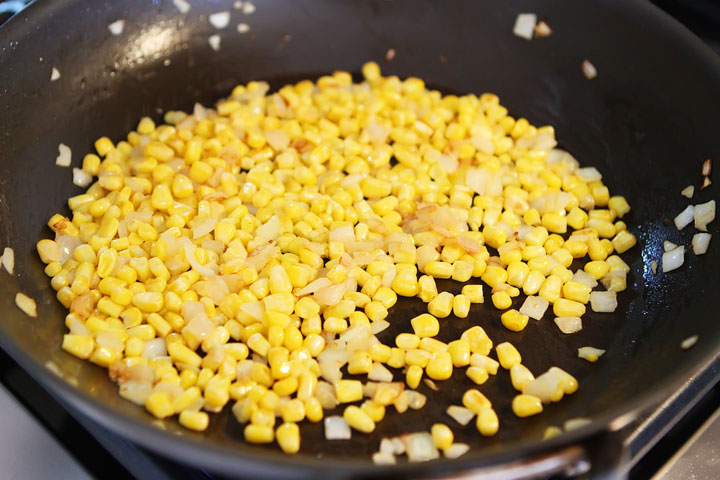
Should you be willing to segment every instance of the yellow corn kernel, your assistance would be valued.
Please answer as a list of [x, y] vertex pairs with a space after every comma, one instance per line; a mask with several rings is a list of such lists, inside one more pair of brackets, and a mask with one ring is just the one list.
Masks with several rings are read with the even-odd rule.
[[272, 426], [264, 425], [258, 425], [251, 423], [244, 428], [244, 438], [248, 443], [261, 444], [272, 443], [274, 439], [274, 431]]
[[575, 207], [569, 211], [566, 217], [567, 221], [567, 225], [576, 230], [580, 230], [584, 228], [586, 223], [588, 219], [588, 215], [581, 208]]
[[431, 436], [434, 444], [437, 449], [443, 450], [452, 445], [454, 440], [454, 436], [452, 431], [447, 425], [440, 423], [434, 423], [431, 428]]
[[480, 409], [477, 413], [476, 424], [477, 429], [481, 435], [486, 437], [495, 435], [499, 429], [499, 421], [496, 412], [490, 407]]
[[423, 368], [418, 365], [410, 365], [406, 372], [406, 383], [410, 388], [415, 389], [418, 387], [423, 374]]
[[209, 424], [209, 415], [205, 412], [199, 411], [183, 410], [180, 414], [178, 419], [180, 424], [189, 429], [196, 431], [202, 431], [206, 430]]
[[546, 300], [551, 303], [556, 301], [560, 297], [562, 286], [562, 280], [557, 275], [551, 275], [546, 278], [538, 292], [538, 296]]
[[357, 380], [341, 380], [335, 384], [336, 397], [339, 403], [348, 403], [358, 401], [363, 398], [363, 387], [361, 382]]
[[378, 423], [384, 418], [385, 414], [385, 406], [381, 405], [377, 403], [372, 400], [366, 400], [360, 407], [374, 422]]
[[584, 314], [586, 309], [584, 304], [576, 301], [570, 300], [564, 298], [560, 298], [553, 304], [553, 311], [557, 317], [564, 317], [580, 317]]
[[532, 395], [521, 394], [514, 397], [512, 403], [512, 408], [515, 415], [522, 418], [534, 415], [541, 413], [543, 409], [541, 399]]
[[439, 332], [439, 322], [433, 315], [426, 313], [413, 318], [411, 322], [412, 327], [416, 335], [421, 338], [426, 337], [435, 337]]
[[541, 222], [544, 227], [550, 232], [557, 233], [566, 233], [567, 229], [567, 217], [553, 212], [548, 212], [543, 215]]
[[508, 342], [504, 342], [496, 346], [496, 351], [498, 358], [499, 363], [501, 364], [504, 369], [510, 370], [514, 366], [521, 363], [522, 359], [521, 355], [513, 345]]
[[593, 276], [596, 280], [600, 279], [608, 273], [610, 269], [610, 265], [604, 261], [591, 261], [586, 263], [583, 270]]
[[466, 376], [472, 380], [475, 384], [480, 385], [484, 384], [489, 378], [489, 374], [485, 368], [472, 366], [466, 369]]
[[300, 433], [298, 425], [295, 423], [289, 422], [285, 422], [278, 427], [275, 433], [276, 441], [285, 454], [293, 454], [298, 452], [300, 448]]
[[428, 275], [424, 275], [419, 278], [418, 283], [418, 296], [423, 302], [427, 303], [433, 300], [438, 294], [437, 286], [433, 277]]
[[508, 329], [512, 331], [518, 332], [523, 330], [527, 325], [529, 317], [520, 313], [516, 309], [512, 309], [505, 312], [501, 315], [501, 321], [504, 326]]
[[528, 368], [521, 364], [515, 364], [510, 370], [510, 374], [513, 387], [522, 393], [524, 386], [535, 378], [534, 376]]
[[623, 253], [631, 248], [635, 245], [637, 241], [635, 236], [626, 230], [623, 230], [618, 233], [615, 236], [612, 240], [612, 244], [615, 250], [619, 253]]
[[441, 292], [432, 300], [428, 304], [428, 312], [437, 318], [446, 318], [450, 314], [452, 310], [453, 300], [453, 295], [448, 292]]
[[454, 269], [453, 265], [450, 263], [442, 261], [429, 261], [425, 266], [424, 273], [431, 276], [435, 278], [447, 279], [452, 277]]
[[77, 357], [85, 359], [89, 358], [95, 349], [95, 343], [92, 337], [88, 335], [66, 334], [63, 337], [62, 348], [66, 351]]
[[145, 402], [146, 409], [154, 416], [161, 419], [169, 416], [175, 413], [169, 394], [162, 391], [155, 391], [148, 396]]
[[468, 316], [470, 307], [470, 301], [465, 295], [462, 294], [454, 296], [453, 301], [453, 313], [456, 317], [461, 318], [465, 318]]
[[483, 303], [484, 299], [482, 285], [464, 285], [462, 289], [461, 294], [465, 296], [469, 301], [471, 303]]
[[369, 373], [372, 367], [372, 359], [369, 353], [363, 351], [353, 352], [348, 362], [348, 373], [352, 375], [359, 374], [365, 374]]
[[614, 196], [608, 199], [608, 208], [615, 213], [617, 217], [621, 218], [630, 211], [630, 206], [624, 197], [620, 196]]
[[350, 427], [364, 433], [369, 433], [375, 430], [375, 423], [367, 413], [357, 406], [351, 405], [346, 408], [343, 413], [343, 417]]
[[459, 339], [451, 342], [448, 345], [448, 353], [450, 353], [453, 364], [453, 366], [458, 367], [463, 367], [469, 365], [470, 361], [470, 344], [467, 340], [463, 339]]
[[371, 301], [365, 306], [364, 311], [368, 318], [373, 322], [385, 319], [388, 315], [387, 308], [381, 303], [377, 301]]
[[452, 374], [453, 369], [452, 358], [448, 352], [435, 352], [429, 361], [425, 371], [428, 377], [434, 380], [447, 380]]
[[498, 291], [500, 292], [493, 293], [491, 297], [493, 305], [498, 309], [503, 310], [509, 308], [512, 304], [512, 300], [510, 296], [507, 291]]
[[467, 408], [473, 412], [477, 414], [483, 409], [492, 407], [490, 400], [484, 395], [476, 389], [469, 389], [463, 394], [462, 401], [463, 405]]
[[482, 281], [484, 282], [492, 288], [503, 283], [507, 280], [508, 276], [508, 272], [504, 269], [500, 267], [494, 266], [488, 266], [485, 271], [481, 277]]
[[391, 308], [397, 301], [397, 294], [391, 289], [387, 287], [379, 287], [375, 293], [372, 297], [373, 300], [381, 303], [387, 309]]

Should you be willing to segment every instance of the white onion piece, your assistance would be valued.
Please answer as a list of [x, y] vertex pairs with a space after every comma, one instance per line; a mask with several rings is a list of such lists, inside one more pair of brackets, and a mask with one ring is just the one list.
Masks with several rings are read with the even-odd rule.
[[389, 328], [390, 324], [390, 323], [384, 320], [378, 320], [376, 321], [371, 323], [370, 326], [371, 331], [373, 334], [377, 334], [383, 331], [388, 328]]
[[391, 465], [396, 464], [396, 460], [395, 456], [391, 453], [387, 452], [377, 452], [372, 455], [372, 460], [374, 464], [379, 465]]
[[304, 287], [294, 293], [297, 296], [302, 296], [314, 293], [322, 288], [327, 287], [333, 283], [326, 277], [322, 277], [314, 280]]
[[681, 195], [685, 196], [687, 198], [692, 198], [694, 194], [694, 187], [693, 185], [689, 185], [681, 191]]
[[586, 347], [582, 347], [578, 349], [578, 357], [590, 362], [594, 362], [598, 360], [600, 356], [602, 356], [605, 352], [605, 350], [587, 346]]
[[536, 38], [545, 38], [551, 36], [553, 32], [551, 27], [544, 21], [542, 20], [536, 25], [534, 33]]
[[246, 359], [239, 362], [236, 367], [236, 379], [239, 381], [250, 378], [250, 372], [255, 362], [249, 359]]
[[406, 452], [409, 462], [423, 462], [439, 458], [439, 452], [435, 445], [429, 432], [416, 432], [408, 435], [403, 439], [406, 445]]
[[523, 394], [533, 395], [541, 399], [542, 403], [549, 403], [553, 400], [561, 386], [561, 378], [557, 371], [548, 371], [525, 384], [522, 389]]
[[579, 269], [575, 273], [572, 279], [574, 281], [585, 285], [591, 288], [595, 288], [598, 284], [598, 283], [593, 276], [583, 270]]
[[11, 276], [14, 272], [15, 261], [14, 250], [10, 247], [6, 247], [3, 252], [3, 254], [0, 258], [0, 262], [2, 265]]
[[699, 336], [698, 335], [694, 335], [684, 339], [681, 343], [681, 347], [683, 350], [687, 350], [693, 347], [697, 342], [699, 338]]
[[219, 35], [215, 34], [208, 37], [208, 42], [211, 48], [215, 51], [219, 51], [220, 49], [221, 38]]
[[708, 249], [709, 243], [711, 239], [711, 234], [707, 233], [698, 233], [693, 236], [692, 243], [693, 253], [696, 255], [701, 255], [706, 253]]
[[215, 327], [215, 324], [203, 313], [197, 315], [190, 320], [182, 330], [182, 334], [186, 332], [193, 335], [198, 339], [202, 340], [211, 334]]
[[89, 186], [92, 181], [92, 176], [81, 169], [77, 168], [72, 168], [73, 176], [73, 184], [80, 187], [85, 187]]
[[536, 320], [540, 320], [545, 313], [549, 305], [549, 302], [541, 297], [537, 296], [528, 296], [522, 306], [519, 310], [520, 313]]
[[684, 261], [684, 254], [685, 246], [679, 246], [671, 250], [664, 253], [662, 257], [662, 268], [663, 272], [668, 272], [676, 269], [683, 265]]
[[59, 153], [56, 159], [56, 165], [63, 167], [69, 167], [71, 164], [71, 149], [66, 145], [61, 142], [58, 146]]
[[277, 239], [280, 234], [281, 225], [278, 216], [273, 216], [266, 222], [257, 228], [254, 235], [254, 243], [257, 245], [262, 245], [272, 240]]
[[318, 289], [313, 296], [316, 301], [321, 305], [333, 306], [340, 302], [340, 301], [347, 290], [345, 284], [334, 284], [336, 285], [331, 285]]
[[350, 427], [342, 416], [329, 416], [324, 419], [325, 438], [328, 440], [347, 440], [351, 438], [351, 431]]
[[230, 11], [222, 11], [221, 12], [217, 12], [209, 15], [208, 18], [209, 23], [216, 29], [223, 29], [227, 27], [230, 21]]
[[575, 418], [565, 421], [563, 426], [565, 431], [569, 431], [574, 430], [591, 423], [591, 419], [583, 418], [578, 417], [580, 418]]
[[677, 246], [677, 245], [667, 240], [666, 239], [663, 243], [663, 246], [664, 252], [668, 252], [678, 247]]
[[265, 137], [268, 143], [275, 151], [280, 151], [286, 149], [290, 143], [290, 139], [288, 135], [282, 130], [269, 130], [265, 132]]
[[115, 36], [122, 34], [125, 25], [125, 21], [124, 19], [120, 19], [108, 25], [108, 28], [111, 34]]
[[461, 425], [465, 426], [472, 420], [475, 415], [472, 411], [462, 406], [450, 405], [446, 411], [447, 414]]
[[194, 270], [206, 277], [215, 275], [215, 272], [211, 269], [207, 267], [200, 264], [196, 259], [194, 254], [196, 247], [189, 238], [185, 237], [181, 237], [179, 240], [183, 247], [186, 258]]
[[108, 331], [100, 332], [96, 335], [95, 340], [99, 347], [103, 347], [109, 349], [113, 351], [117, 351], [121, 352], [124, 348], [124, 342], [114, 334]]
[[250, 15], [256, 11], [256, 7], [255, 6], [252, 2], [248, 1], [247, 1], [243, 3], [242, 8], [242, 12], [246, 15]]
[[388, 454], [394, 455], [396, 454], [395, 449], [395, 444], [391, 439], [387, 438], [383, 438], [380, 443], [379, 450], [379, 452], [386, 453], [390, 453]]
[[375, 362], [372, 366], [371, 370], [368, 374], [368, 379], [373, 381], [384, 382], [388, 382], [388, 383], [393, 381], [393, 376], [392, 372], [383, 365], [379, 363]]
[[584, 76], [589, 80], [593, 79], [593, 78], [597, 77], [597, 70], [595, 66], [588, 60], [587, 59], [583, 61], [581, 66]]
[[186, 13], [191, 9], [191, 5], [185, 0], [173, 0], [174, 5], [182, 14]]
[[694, 221], [694, 208], [692, 205], [688, 205], [683, 211], [674, 218], [674, 222], [677, 229], [681, 230]]
[[142, 356], [146, 358], [153, 358], [166, 356], [168, 355], [166, 347], [166, 343], [164, 338], [155, 338], [145, 342], [145, 347]]
[[616, 293], [607, 291], [598, 291], [590, 293], [590, 301], [592, 310], [596, 312], [603, 312], [607, 313], [616, 311], [618, 305]]
[[54, 67], [53, 67], [51, 72], [50, 81], [54, 81], [58, 80], [61, 76], [61, 75], [58, 69]]
[[702, 231], [707, 231], [707, 225], [713, 221], [715, 217], [715, 212], [716, 208], [714, 199], [710, 201], [702, 204], [695, 205], [694, 212], [694, 218], [695, 228]]
[[524, 13], [517, 16], [515, 22], [513, 29], [513, 33], [518, 37], [523, 38], [527, 40], [531, 40], [533, 36], [534, 31], [537, 21], [537, 15], [533, 13]]
[[15, 302], [16, 306], [26, 314], [31, 317], [37, 317], [37, 308], [35, 300], [28, 296], [22, 293], [17, 293], [15, 297]]
[[182, 311], [182, 315], [186, 322], [190, 321], [193, 318], [197, 315], [205, 313], [204, 305], [200, 302], [187, 302], [183, 304]]
[[446, 448], [443, 452], [445, 457], [451, 459], [458, 458], [468, 452], [470, 448], [469, 444], [461, 443], [454, 443]]
[[243, 34], [247, 33], [250, 31], [250, 27], [249, 24], [241, 22], [237, 25], [237, 29], [238, 33]]
[[582, 321], [580, 317], [557, 317], [553, 320], [561, 332], [565, 334], [570, 334], [578, 332], [582, 329]]
[[217, 223], [218, 219], [216, 218], [208, 218], [203, 220], [197, 224], [192, 228], [193, 235], [193, 239], [197, 239], [206, 235], [213, 231]]
[[247, 302], [240, 305], [240, 311], [248, 315], [258, 321], [262, 321], [264, 310], [264, 304], [260, 301]]
[[577, 170], [576, 174], [580, 177], [580, 179], [587, 183], [593, 182], [594, 181], [598, 181], [602, 179], [601, 173], [594, 167], [585, 167]]
[[427, 397], [423, 394], [419, 392], [412, 390], [406, 390], [404, 393], [407, 398], [409, 408], [414, 410], [418, 410], [424, 407], [427, 401]]

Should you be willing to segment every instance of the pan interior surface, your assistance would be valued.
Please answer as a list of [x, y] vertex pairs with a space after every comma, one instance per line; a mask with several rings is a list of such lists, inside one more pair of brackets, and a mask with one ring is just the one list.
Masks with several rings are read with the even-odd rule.
[[[221, 31], [208, 24], [207, 15], [227, 8], [227, 2], [204, 2], [183, 15], [169, 2], [98, 2], [64, 0], [34, 4], [0, 30], [0, 108], [5, 120], [0, 135], [0, 245], [15, 249], [16, 274], [0, 283], [0, 345], [57, 394], [104, 425], [171, 457], [228, 472], [276, 470], [294, 474], [298, 465], [310, 470], [344, 466], [350, 471], [364, 471], [381, 438], [427, 429], [438, 420], [452, 426], [456, 439], [474, 447], [455, 463], [437, 462], [435, 469], [487, 464], [556, 446], [606, 426], [608, 421], [649, 402], [659, 400], [717, 350], [720, 343], [718, 249], [713, 247], [701, 258], [689, 253], [681, 270], [654, 276], [649, 262], [661, 259], [664, 239], [688, 246], [693, 233], [666, 224], [687, 205], [715, 198], [714, 186], [699, 192], [701, 162], [708, 157], [720, 159], [716, 117], [720, 101], [720, 63], [694, 37], [649, 5], [641, 2], [489, 1], [350, 2], [281, 0], [260, 1], [252, 16], [233, 9], [231, 26]], [[447, 319], [439, 338], [450, 341], [471, 325], [482, 325], [496, 344], [508, 340], [518, 347], [527, 366], [537, 374], [556, 364], [580, 379], [580, 390], [531, 419], [516, 419], [509, 406], [515, 393], [504, 371], [479, 388], [492, 400], [502, 424], [498, 436], [480, 439], [473, 423], [460, 428], [444, 412], [448, 404], [460, 404], [462, 393], [473, 385], [459, 368], [437, 393], [423, 385], [418, 389], [429, 397], [425, 409], [387, 416], [370, 436], [355, 434], [350, 441], [326, 442], [321, 424], [302, 424], [302, 454], [286, 458], [276, 447], [258, 448], [242, 442], [242, 429], [226, 407], [203, 434], [188, 432], [171, 420], [159, 421], [120, 397], [104, 370], [60, 351], [64, 315], [34, 250], [36, 241], [51, 234], [44, 224], [56, 211], [67, 214], [66, 199], [82, 190], [72, 185], [72, 171], [54, 166], [59, 142], [72, 147], [74, 167], [103, 134], [117, 141], [145, 114], [159, 121], [166, 110], [190, 110], [195, 102], [211, 105], [239, 83], [266, 79], [274, 86], [339, 70], [357, 71], [368, 60], [378, 60], [385, 74], [421, 77], [427, 84], [451, 93], [496, 93], [511, 114], [537, 125], [554, 125], [559, 143], [585, 166], [597, 166], [612, 194], [625, 195], [633, 209], [625, 220], [639, 244], [624, 257], [632, 269], [617, 314], [585, 314], [582, 332], [567, 337], [556, 329], [550, 313], [518, 334], [504, 329], [494, 308], [475, 304], [468, 319]], [[516, 14], [534, 11], [554, 28], [552, 37], [527, 41], [511, 34]], [[410, 331], [409, 319], [425, 311], [421, 302], [399, 301], [388, 317], [393, 326], [379, 337], [388, 344], [397, 333]], [[579, 416], [594, 420], [585, 430], [540, 443], [545, 428]], [[26, 318], [12, 303], [19, 290], [38, 300], [39, 318]], [[599, 347], [608, 351], [595, 365], [577, 359], [577, 347]], [[587, 58], [597, 67], [599, 77], [587, 81], [579, 66]], [[112, 36], [107, 26], [118, 19], [126, 19], [122, 34]], [[689, 351], [680, 350], [682, 339], [698, 334], [698, 343]], [[690, 184], [697, 186], [692, 202], [679, 195]], [[234, 28], [240, 22], [251, 24], [251, 33], [240, 35]], [[461, 285], [450, 281], [438, 287], [458, 294]], [[220, 34], [220, 50], [211, 49], [207, 37]], [[388, 49], [396, 50], [392, 62], [385, 59]], [[50, 82], [53, 66], [62, 76]]]

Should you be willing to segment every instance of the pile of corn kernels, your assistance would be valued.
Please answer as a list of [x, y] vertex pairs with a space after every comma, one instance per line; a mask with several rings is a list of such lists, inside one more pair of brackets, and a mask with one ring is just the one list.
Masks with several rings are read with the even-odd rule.
[[[482, 327], [483, 318], [449, 344], [435, 339], [448, 316], [467, 318], [472, 303], [484, 303], [487, 291], [492, 308], [503, 310], [502, 325], [513, 331], [523, 331], [530, 317], [540, 320], [550, 306], [562, 332], [578, 331], [588, 302], [596, 312], [616, 309], [616, 293], [625, 289], [628, 265], [618, 256], [636, 243], [621, 219], [630, 209], [624, 197], [611, 197], [596, 168], [581, 168], [571, 154], [555, 148], [554, 130], [511, 117], [494, 94], [456, 96], [428, 90], [419, 78], [382, 77], [375, 62], [362, 67], [364, 82], [355, 84], [346, 71], [284, 87], [272, 94], [263, 81], [237, 87], [212, 110], [197, 106], [192, 114], [169, 112], [159, 127], [147, 117], [117, 145], [105, 137], [94, 142], [97, 153], [85, 155], [82, 169], [98, 179], [86, 192], [69, 199], [72, 220], [56, 214], [47, 223], [57, 236], [36, 245], [58, 299], [69, 311], [63, 349], [108, 369], [122, 396], [143, 406], [158, 419], [178, 415], [181, 425], [200, 432], [208, 427], [210, 416], [230, 403], [249, 443], [277, 443], [287, 454], [300, 451], [300, 422], [322, 422], [325, 412], [343, 404], [343, 416], [325, 418], [329, 438], [342, 438], [344, 427], [371, 433], [391, 406], [400, 412], [425, 405], [425, 397], [416, 391], [422, 380], [439, 387], [459, 368], [476, 384], [448, 414], [467, 423], [474, 416], [480, 435], [495, 435], [500, 425], [491, 402], [478, 388], [503, 366], [519, 393], [511, 404], [516, 415], [526, 417], [577, 389], [577, 381], [557, 366], [535, 378], [511, 343], [494, 344]], [[389, 346], [375, 338], [393, 322], [392, 308], [398, 296], [419, 297], [429, 312], [411, 319], [413, 333], [400, 333]], [[437, 449], [453, 446], [451, 429], [441, 423], [431, 434]], [[459, 295], [437, 291], [437, 278], [467, 282]], [[582, 270], [570, 271], [573, 260], [590, 257]], [[521, 292], [527, 297], [518, 311], [512, 305]], [[367, 382], [342, 377], [367, 374]]]

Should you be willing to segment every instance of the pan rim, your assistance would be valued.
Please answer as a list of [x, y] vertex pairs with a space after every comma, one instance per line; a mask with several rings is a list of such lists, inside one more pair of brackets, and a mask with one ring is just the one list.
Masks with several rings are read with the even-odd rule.
[[[109, 408], [87, 393], [76, 388], [52, 374], [5, 335], [0, 335], [0, 346], [37, 380], [57, 395], [72, 403], [75, 408], [81, 407], [84, 414], [104, 427], [120, 433], [124, 437], [161, 454], [173, 450], [181, 453], [181, 457], [205, 465], [212, 461], [211, 469], [226, 473], [237, 473], [232, 467], [242, 466], [250, 472], [265, 472], [269, 465], [287, 475], [298, 475], [298, 468], [304, 468], [303, 474], [325, 472], [334, 467], [346, 475], [359, 474], [382, 475], [414, 475], [453, 471], [481, 466], [488, 467], [515, 459], [518, 453], [531, 456], [558, 449], [605, 430], [618, 418], [632, 418], [646, 405], [658, 403], [671, 391], [684, 383], [696, 371], [692, 364], [677, 370], [663, 382], [655, 385], [632, 401], [619, 404], [616, 408], [607, 410], [594, 418], [592, 423], [544, 442], [530, 441], [518, 442], [512, 451], [495, 453], [479, 458], [463, 457], [451, 461], [444, 459], [421, 465], [403, 464], [391, 467], [375, 466], [368, 462], [354, 459], [342, 460], [324, 458], [322, 463], [309, 456], [289, 457], [268, 449], [259, 456], [260, 448], [246, 449], [211, 443], [190, 437], [169, 435], [145, 422], [127, 416]], [[653, 28], [662, 30], [676, 42], [679, 50], [691, 52], [699, 66], [720, 80], [720, 60], [709, 47], [676, 20], [645, 0], [625, 0], [621, 3], [610, 0], [598, 1], [612, 10], [622, 10], [625, 15], [644, 18]], [[0, 28], [0, 34], [12, 38], [22, 38], [27, 28], [32, 28], [31, 18], [45, 18], [81, 0], [60, 0], [55, 2], [34, 2]], [[720, 346], [702, 357], [702, 363], [707, 364], [720, 355]]]

